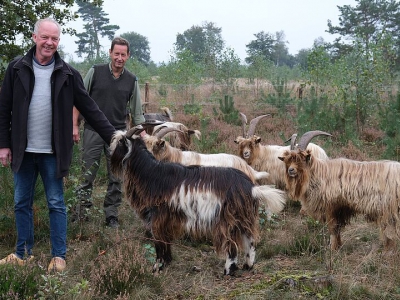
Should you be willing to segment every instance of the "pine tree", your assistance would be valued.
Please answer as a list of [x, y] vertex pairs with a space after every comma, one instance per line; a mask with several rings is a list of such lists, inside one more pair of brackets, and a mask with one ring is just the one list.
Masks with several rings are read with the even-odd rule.
[[74, 42], [78, 45], [78, 50], [74, 52], [77, 53], [78, 57], [82, 57], [82, 55], [86, 55], [88, 59], [100, 58], [100, 53], [101, 47], [100, 40], [100, 36], [103, 37], [107, 36], [111, 42], [114, 37], [115, 33], [120, 27], [117, 25], [110, 25], [109, 23], [108, 14], [104, 12], [101, 6], [102, 2], [97, 5], [84, 1], [77, 1], [79, 8], [77, 12], [82, 18], [86, 22], [84, 26], [85, 31], [81, 33], [75, 34], [78, 38], [78, 42]]
[[[332, 34], [338, 34], [347, 39], [360, 40], [368, 51], [372, 44], [376, 44], [382, 33], [391, 33], [398, 40], [400, 39], [399, 30], [400, 24], [399, 20], [400, 16], [400, 3], [395, 0], [356, 0], [357, 4], [353, 7], [349, 5], [337, 6], [340, 12], [339, 25], [337, 26], [332, 25], [331, 20], [328, 20], [328, 32]], [[339, 42], [335, 46], [340, 46]], [[340, 38], [336, 41], [340, 42]]]

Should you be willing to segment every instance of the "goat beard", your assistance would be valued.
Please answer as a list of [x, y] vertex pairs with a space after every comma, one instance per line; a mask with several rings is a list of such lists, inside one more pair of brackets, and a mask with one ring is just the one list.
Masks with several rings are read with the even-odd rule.
[[116, 145], [114, 146], [113, 153], [110, 159], [111, 171], [115, 177], [122, 179], [124, 171], [124, 169], [123, 162], [125, 157], [128, 152], [128, 149], [126, 145], [121, 142], [123, 141], [114, 141]]

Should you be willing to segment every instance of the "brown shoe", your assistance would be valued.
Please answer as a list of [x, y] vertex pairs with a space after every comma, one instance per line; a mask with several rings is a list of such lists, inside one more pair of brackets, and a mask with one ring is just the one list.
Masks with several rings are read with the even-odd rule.
[[34, 256], [31, 255], [25, 259], [21, 259], [18, 257], [13, 253], [0, 260], [0, 265], [7, 264], [11, 264], [18, 265], [22, 266], [28, 263], [34, 259]]
[[60, 257], [53, 257], [50, 262], [48, 268], [48, 272], [52, 272], [53, 271], [58, 272], [62, 272], [66, 267], [66, 263], [64, 259]]

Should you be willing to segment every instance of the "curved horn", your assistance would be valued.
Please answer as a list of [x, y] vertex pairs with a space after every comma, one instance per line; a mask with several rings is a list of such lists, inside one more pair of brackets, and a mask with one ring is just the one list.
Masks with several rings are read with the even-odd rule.
[[129, 138], [133, 136], [131, 135], [138, 135], [144, 130], [146, 129], [142, 126], [140, 125], [136, 125], [138, 126], [133, 127], [126, 132], [125, 136]]
[[293, 134], [292, 135], [287, 141], [286, 139], [285, 143], [286, 143], [290, 141], [291, 142], [290, 146], [290, 150], [294, 150], [295, 148], [297, 136], [297, 133]]
[[315, 131], [309, 131], [303, 134], [300, 139], [298, 146], [299, 149], [304, 150], [305, 150], [310, 141], [316, 136], [321, 135], [332, 136], [332, 135], [326, 132], [317, 130]]
[[269, 114], [265, 114], [267, 115], [262, 115], [252, 119], [250, 122], [249, 128], [248, 132], [247, 137], [253, 136], [257, 125], [260, 120], [268, 116], [272, 116]]
[[154, 136], [161, 139], [163, 137], [168, 133], [171, 132], [175, 131], [183, 134], [183, 131], [180, 130], [175, 128], [168, 127], [164, 127], [160, 129]]
[[239, 112], [241, 118], [242, 124], [242, 136], [245, 137], [246, 137], [246, 132], [245, 134], [246, 130], [247, 118], [245, 114], [244, 116], [244, 114], [240, 112], [240, 114]]

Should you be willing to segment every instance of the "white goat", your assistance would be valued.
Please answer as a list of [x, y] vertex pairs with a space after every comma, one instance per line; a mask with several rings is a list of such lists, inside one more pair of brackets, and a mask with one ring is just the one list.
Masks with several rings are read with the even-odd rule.
[[171, 146], [169, 142], [162, 139], [163, 135], [173, 130], [177, 132], [177, 129], [171, 128], [163, 128], [154, 136], [150, 136], [148, 135], [143, 138], [147, 148], [158, 160], [179, 163], [186, 165], [218, 166], [231, 167], [241, 170], [251, 179], [254, 184], [257, 181], [268, 177], [270, 175], [266, 172], [259, 172], [255, 170], [239, 157], [235, 155], [223, 153], [211, 154], [203, 154], [192, 151], [183, 151], [177, 148]]

